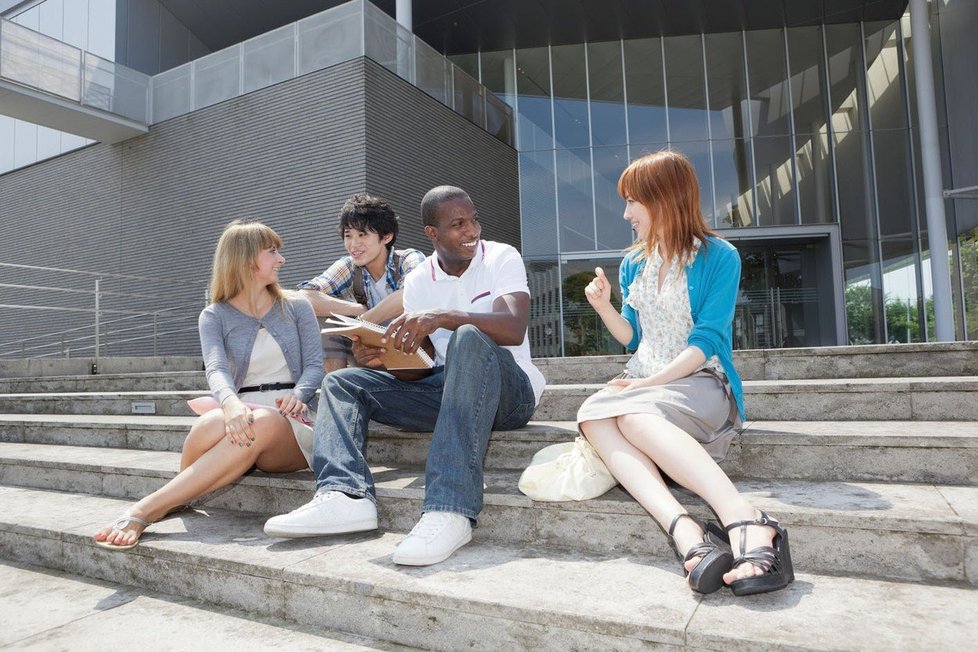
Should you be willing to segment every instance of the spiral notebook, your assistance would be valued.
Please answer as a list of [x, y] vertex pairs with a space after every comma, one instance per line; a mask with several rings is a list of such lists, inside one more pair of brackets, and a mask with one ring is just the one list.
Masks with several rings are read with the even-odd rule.
[[[434, 361], [428, 351], [421, 347], [414, 354], [407, 354], [395, 349], [388, 343], [382, 343], [381, 339], [387, 327], [367, 321], [340, 315], [335, 315], [328, 318], [323, 322], [326, 326], [320, 330], [323, 335], [339, 335], [349, 338], [357, 336], [363, 344], [378, 348], [385, 348], [386, 352], [380, 357], [385, 367], [390, 370], [415, 369], [431, 369], [434, 365]], [[431, 349], [430, 341], [426, 341], [426, 346]]]

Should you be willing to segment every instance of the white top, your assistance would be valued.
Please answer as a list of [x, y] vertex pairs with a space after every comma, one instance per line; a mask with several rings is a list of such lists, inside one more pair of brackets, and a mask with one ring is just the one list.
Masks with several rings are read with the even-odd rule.
[[370, 284], [369, 289], [374, 306], [391, 293], [391, 289], [386, 276], [388, 275], [384, 274], [379, 281], [375, 280]]
[[[493, 302], [501, 296], [516, 293], [530, 294], [523, 260], [515, 248], [503, 243], [481, 240], [475, 257], [460, 277], [451, 276], [441, 269], [435, 252], [404, 278], [403, 306], [405, 312], [433, 309], [453, 309], [479, 313], [492, 312]], [[503, 347], [511, 352], [515, 360], [530, 380], [538, 404], [545, 385], [545, 380], [541, 372], [532, 364], [527, 334], [520, 345]], [[430, 337], [435, 351], [436, 366], [444, 364], [446, 351], [452, 331], [438, 328]]]
[[[635, 353], [625, 367], [631, 376], [644, 378], [655, 374], [670, 363], [689, 346], [688, 339], [693, 326], [690, 301], [684, 266], [679, 263], [678, 258], [673, 259], [660, 291], [658, 287], [659, 272], [664, 262], [656, 248], [641, 272], [631, 284], [627, 301], [638, 313], [643, 336]], [[723, 373], [721, 364], [715, 355], [698, 368], [710, 368]], [[693, 258], [700, 250], [698, 245]]]
[[252, 349], [252, 353], [245, 378], [242, 384], [243, 387], [275, 383], [292, 383], [292, 377], [280, 346], [264, 327], [260, 327]]

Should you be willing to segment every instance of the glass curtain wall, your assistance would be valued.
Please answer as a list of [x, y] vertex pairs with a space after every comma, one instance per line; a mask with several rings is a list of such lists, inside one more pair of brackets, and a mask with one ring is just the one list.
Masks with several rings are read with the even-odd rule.
[[[116, 29], [116, 0], [89, 0], [85, 2], [70, 0], [47, 0], [15, 15], [3, 16], [8, 20], [97, 55], [110, 61], [115, 60]], [[0, 174], [91, 144], [91, 140], [5, 116], [0, 116]]]
[[[615, 188], [618, 175], [632, 157], [671, 146], [689, 156], [700, 178], [703, 215], [716, 228], [780, 227], [788, 238], [794, 225], [840, 224], [849, 344], [927, 341], [928, 269], [911, 125], [909, 20], [884, 23], [860, 23], [576, 44], [481, 53], [453, 58], [516, 109], [524, 253], [548, 299], [540, 302], [539, 333], [530, 337], [535, 355], [618, 353], [623, 349], [605, 336], [577, 289], [596, 263], [602, 265], [610, 278], [617, 278], [617, 262], [633, 236], [621, 216], [623, 206]], [[828, 277], [810, 283], [832, 283]]]

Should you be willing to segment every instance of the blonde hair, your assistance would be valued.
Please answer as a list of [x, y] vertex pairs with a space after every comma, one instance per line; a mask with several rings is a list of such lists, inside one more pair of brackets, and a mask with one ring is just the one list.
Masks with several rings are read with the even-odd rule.
[[[251, 283], [253, 267], [260, 253], [267, 248], [281, 248], [283, 242], [279, 235], [269, 227], [258, 222], [247, 222], [243, 220], [236, 220], [227, 225], [219, 240], [214, 254], [210, 289], [211, 301], [215, 303], [225, 302], [243, 292]], [[284, 303], [285, 296], [280, 286], [276, 282], [265, 286], [278, 302]]]
[[664, 150], [642, 156], [635, 160], [624, 170], [618, 182], [617, 189], [622, 198], [630, 198], [642, 204], [649, 211], [653, 224], [645, 240], [636, 241], [628, 250], [640, 250], [647, 259], [660, 242], [669, 255], [677, 256], [682, 264], [687, 264], [693, 259], [695, 248], [694, 241], [698, 239], [706, 246], [708, 236], [717, 236], [707, 225], [701, 213], [699, 194], [699, 186], [693, 166], [682, 153], [671, 150]]

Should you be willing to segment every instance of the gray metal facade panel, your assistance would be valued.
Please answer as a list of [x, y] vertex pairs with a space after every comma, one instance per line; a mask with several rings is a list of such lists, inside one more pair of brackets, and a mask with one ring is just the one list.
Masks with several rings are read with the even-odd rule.
[[[519, 245], [518, 182], [515, 151], [368, 59], [357, 59], [154, 125], [148, 134], [114, 145], [98, 144], [0, 176], [0, 262], [86, 270], [167, 279], [166, 283], [105, 279], [101, 289], [166, 297], [160, 300], [106, 297], [101, 308], [150, 310], [165, 305], [185, 305], [180, 334], [161, 339], [158, 353], [198, 353], [195, 316], [203, 304], [214, 244], [225, 224], [237, 217], [259, 218], [277, 230], [285, 239], [283, 283], [287, 287], [319, 273], [344, 252], [335, 228], [338, 211], [349, 194], [366, 190], [387, 197], [405, 219], [400, 244], [432, 249], [421, 231], [418, 207], [422, 194], [433, 185], [450, 182], [470, 190], [486, 221], [485, 236]], [[90, 334], [91, 314], [0, 310], [0, 342], [79, 326]], [[91, 295], [0, 289], [0, 303], [93, 307]], [[94, 278], [22, 272], [0, 267], [4, 283], [92, 289]], [[145, 345], [110, 346], [103, 354], [152, 354]], [[90, 354], [67, 342], [76, 355]], [[124, 327], [113, 321], [110, 330]]]
[[509, 243], [520, 249], [518, 157], [516, 151], [371, 60], [366, 60], [367, 184], [370, 191], [392, 199], [402, 221], [399, 243], [419, 248], [428, 253], [432, 246], [423, 233], [420, 216], [420, 202], [427, 190], [438, 185], [455, 185], [469, 192], [480, 214], [485, 238]]

